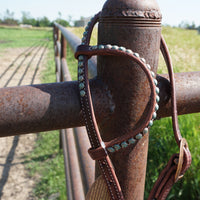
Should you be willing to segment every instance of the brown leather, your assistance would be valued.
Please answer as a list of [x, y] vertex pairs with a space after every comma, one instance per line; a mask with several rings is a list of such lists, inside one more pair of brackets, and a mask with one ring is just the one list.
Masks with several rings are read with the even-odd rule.
[[[183, 176], [186, 170], [190, 167], [191, 163], [191, 156], [186, 140], [182, 137], [179, 129], [178, 120], [177, 107], [176, 98], [175, 83], [173, 70], [172, 63], [168, 49], [163, 37], [162, 35], [161, 40], [161, 46], [160, 48], [164, 58], [167, 66], [170, 79], [171, 88], [171, 92], [172, 114], [172, 120], [175, 139], [180, 149], [180, 153], [178, 154], [174, 154], [170, 159], [167, 165], [161, 173], [154, 186], [149, 196], [148, 200], [154, 199], [159, 200], [163, 200], [167, 198], [167, 196], [171, 189], [174, 183]], [[181, 166], [177, 164], [181, 162]]]
[[[87, 130], [89, 139], [91, 144], [91, 148], [88, 151], [93, 160], [97, 160], [99, 164], [100, 169], [108, 188], [110, 195], [111, 199], [116, 200], [123, 200], [124, 198], [117, 178], [110, 159], [107, 150], [107, 148], [111, 147], [116, 144], [118, 144], [131, 138], [136, 136], [136, 134], [141, 133], [145, 127], [147, 127], [150, 120], [151, 120], [154, 110], [156, 102], [156, 95], [154, 81], [150, 72], [140, 58], [132, 54], [123, 51], [110, 49], [89, 47], [89, 43], [93, 27], [98, 20], [100, 13], [95, 16], [91, 22], [87, 32], [86, 37], [83, 44], [78, 47], [76, 52], [75, 57], [83, 56], [83, 74], [78, 76], [79, 82], [84, 84], [84, 89], [79, 91], [83, 93], [80, 96], [81, 106]], [[104, 143], [102, 140], [97, 124], [92, 103], [88, 78], [88, 68], [87, 63], [89, 58], [94, 55], [106, 55], [123, 56], [136, 62], [142, 68], [146, 75], [148, 79], [150, 86], [151, 90], [150, 103], [150, 108], [147, 114], [143, 124], [136, 128], [133, 132], [114, 139], [111, 141]], [[173, 155], [167, 165], [163, 171], [160, 175], [153, 188], [150, 194], [149, 199], [165, 199], [167, 195], [175, 181], [176, 181], [174, 177], [178, 178], [183, 175], [186, 170], [187, 170], [191, 163], [191, 156], [188, 147], [181, 136], [178, 125], [176, 102], [175, 86], [171, 61], [167, 48], [163, 38], [161, 38], [161, 50], [163, 54], [166, 61], [169, 73], [172, 91], [172, 116], [174, 133], [177, 144], [181, 147], [182, 157], [178, 154]], [[177, 172], [177, 164], [173, 161], [177, 161], [175, 160], [179, 159], [179, 167]], [[181, 143], [185, 145], [180, 145]]]

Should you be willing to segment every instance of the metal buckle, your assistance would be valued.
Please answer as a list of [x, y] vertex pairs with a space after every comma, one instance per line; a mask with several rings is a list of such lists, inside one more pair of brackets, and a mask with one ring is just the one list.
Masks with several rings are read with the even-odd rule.
[[184, 159], [184, 147], [185, 149], [188, 148], [188, 144], [185, 138], [182, 138], [180, 144], [180, 150], [179, 155], [178, 162], [175, 161], [175, 163], [179, 163], [177, 164], [177, 168], [175, 176], [175, 183], [184, 176], [182, 175], [184, 174], [181, 174], [182, 167]]

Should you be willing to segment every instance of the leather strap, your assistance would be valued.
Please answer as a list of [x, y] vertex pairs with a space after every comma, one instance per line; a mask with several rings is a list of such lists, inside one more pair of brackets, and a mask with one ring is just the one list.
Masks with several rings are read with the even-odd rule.
[[[80, 94], [80, 98], [81, 106], [91, 146], [91, 147], [88, 151], [93, 160], [97, 160], [109, 191], [111, 199], [116, 200], [124, 200], [124, 197], [116, 175], [109, 157], [109, 153], [115, 152], [121, 148], [125, 148], [129, 145], [135, 144], [144, 134], [148, 133], [153, 120], [156, 118], [156, 111], [158, 108], [159, 95], [158, 97], [159, 90], [156, 86], [157, 82], [155, 75], [151, 70], [150, 66], [146, 63], [145, 59], [140, 57], [139, 54], [135, 53], [128, 49], [114, 45], [107, 45], [89, 46], [89, 43], [93, 27], [98, 20], [101, 13], [97, 13], [86, 28], [86, 30], [83, 35], [82, 44], [77, 49], [75, 56], [79, 61], [78, 66], [78, 75]], [[92, 103], [88, 78], [88, 68], [87, 63], [89, 58], [94, 55], [102, 55], [123, 56], [127, 59], [131, 59], [139, 65], [145, 73], [148, 79], [151, 91], [150, 101], [149, 105], [150, 105], [149, 109], [143, 124], [138, 127], [133, 131], [127, 134], [104, 143], [101, 137], [97, 124]], [[165, 199], [174, 182], [178, 180], [188, 168], [191, 162], [191, 156], [185, 139], [182, 138], [179, 129], [177, 115], [175, 87], [173, 75], [173, 71], [170, 57], [165, 43], [163, 38], [161, 38], [161, 50], [167, 63], [172, 89], [172, 114], [174, 134], [177, 142], [180, 148], [180, 154], [173, 155], [168, 164], [160, 175], [150, 194], [149, 199]], [[178, 164], [173, 162], [178, 160]]]
[[191, 156], [186, 139], [182, 138], [179, 127], [178, 122], [177, 105], [176, 100], [176, 96], [175, 83], [173, 70], [171, 58], [167, 46], [163, 37], [162, 35], [161, 38], [161, 44], [160, 48], [163, 56], [165, 60], [168, 70], [170, 80], [171, 88], [171, 93], [172, 115], [172, 120], [174, 135], [175, 139], [180, 150], [179, 154], [174, 154], [170, 159], [167, 165], [161, 173], [154, 186], [149, 196], [148, 200], [154, 199], [159, 200], [163, 200], [167, 198], [167, 196], [171, 189], [174, 183], [178, 181], [181, 177], [182, 178], [187, 169], [190, 167], [191, 163]]

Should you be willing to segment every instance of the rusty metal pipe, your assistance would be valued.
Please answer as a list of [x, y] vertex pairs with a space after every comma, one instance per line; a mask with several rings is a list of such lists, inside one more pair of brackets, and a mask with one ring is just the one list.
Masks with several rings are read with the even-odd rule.
[[66, 52], [67, 44], [66, 40], [63, 35], [62, 33], [61, 36], [61, 58], [65, 58], [66, 60]]
[[56, 47], [57, 55], [61, 55], [61, 46], [60, 41], [56, 41]]
[[56, 81], [59, 82], [60, 82], [60, 78], [61, 68], [60, 57], [58, 56], [55, 57], [56, 73]]
[[66, 181], [65, 179], [66, 185], [67, 199], [69, 200], [73, 200], [72, 185], [71, 177], [70, 172], [70, 167], [69, 158], [67, 145], [68, 145], [65, 132], [65, 129], [63, 129], [61, 130], [62, 144], [64, 157], [65, 169], [65, 177]]
[[[74, 81], [71, 82], [57, 83], [36, 85], [32, 86], [27, 86], [4, 88], [0, 89], [0, 137], [37, 132], [61, 129], [69, 127], [75, 127], [84, 125], [81, 114], [80, 110], [80, 106], [78, 88], [78, 83]], [[100, 118], [97, 118], [101, 121], [106, 118], [109, 118], [109, 98], [107, 95], [106, 90], [102, 82], [98, 80], [91, 80], [91, 84], [93, 96], [93, 99], [96, 104], [95, 108]], [[98, 100], [101, 98], [101, 101]]]
[[[39, 132], [73, 127], [84, 126], [81, 113], [78, 92], [78, 84], [75, 80], [71, 82], [44, 84], [31, 86], [25, 86], [6, 88], [0, 88], [0, 137], [22, 134], [27, 134], [33, 132]], [[198, 87], [200, 84], [200, 71], [196, 72], [179, 73], [175, 74], [177, 99], [178, 105], [178, 111], [179, 115], [190, 113], [195, 113], [200, 112], [200, 90]], [[110, 101], [105, 88], [101, 81], [97, 80], [91, 80], [92, 95], [96, 116], [99, 123], [102, 123], [110, 118], [111, 113], [110, 106]], [[159, 83], [159, 87], [161, 92], [160, 108], [158, 114], [159, 118], [170, 116], [170, 109], [171, 111], [170, 101], [165, 99], [170, 99], [170, 96], [168, 92], [169, 86], [166, 82], [162, 84]], [[161, 75], [166, 77], [166, 75]]]
[[74, 155], [77, 155], [76, 148], [68, 148], [71, 146], [76, 146], [74, 136], [73, 130], [71, 128], [64, 130], [66, 131], [65, 136], [66, 134], [66, 140], [63, 142], [67, 143], [69, 160], [70, 170], [72, 191], [73, 195], [73, 200], [84, 200], [85, 198], [84, 191], [83, 187], [82, 182], [80, 179], [81, 175], [81, 172], [79, 166], [78, 157]]
[[[200, 112], [200, 86], [199, 88], [200, 82], [200, 71], [196, 71], [198, 72], [192, 72], [176, 73], [175, 75], [176, 89], [177, 99], [177, 103], [178, 115], [180, 115], [194, 113]], [[158, 118], [161, 118], [171, 116], [171, 111], [170, 90], [169, 84], [167, 84], [167, 82], [163, 80], [160, 83], [159, 79], [158, 79], [161, 95], [162, 100], [160, 102], [160, 108], [158, 112]], [[167, 79], [165, 80], [169, 80], [169, 79], [168, 75], [163, 75], [161, 76]], [[169, 99], [167, 102], [165, 100]]]

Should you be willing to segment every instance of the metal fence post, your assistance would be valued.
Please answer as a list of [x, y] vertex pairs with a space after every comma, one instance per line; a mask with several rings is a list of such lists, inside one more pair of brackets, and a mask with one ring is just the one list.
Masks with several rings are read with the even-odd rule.
[[[145, 1], [129, 0], [108, 0], [104, 5], [100, 19], [98, 33], [98, 44], [108, 44], [122, 46], [132, 50], [137, 53], [146, 60], [147, 63], [151, 65], [153, 71], [156, 73], [158, 63], [160, 42], [161, 30], [161, 16], [159, 8], [157, 4], [154, 0]], [[104, 141], [108, 141], [131, 131], [141, 122], [145, 114], [145, 109], [148, 109], [148, 104], [150, 92], [148, 83], [144, 73], [138, 66], [138, 65], [124, 57], [102, 56], [98, 56], [97, 65], [98, 76], [107, 84], [116, 106], [112, 116], [107, 123], [99, 124]], [[131, 147], [114, 154], [111, 158], [124, 194], [126, 199], [133, 200], [143, 200], [144, 191], [146, 168], [148, 145], [148, 134], [138, 142], [135, 147]]]

